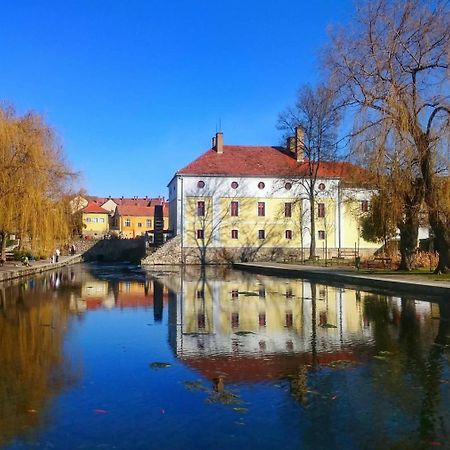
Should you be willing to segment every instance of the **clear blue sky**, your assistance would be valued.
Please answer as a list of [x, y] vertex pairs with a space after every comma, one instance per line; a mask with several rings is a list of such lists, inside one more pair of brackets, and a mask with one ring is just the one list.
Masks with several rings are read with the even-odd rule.
[[97, 195], [167, 195], [166, 186], [175, 172], [208, 148], [220, 120], [226, 144], [280, 144], [280, 133], [275, 127], [278, 113], [294, 101], [299, 84], [317, 80], [317, 52], [326, 40], [328, 25], [348, 18], [352, 13], [352, 0], [271, 1], [241, 0], [135, 0], [25, 1], [18, 0], [3, 3], [0, 18], [0, 99], [14, 104], [20, 113], [30, 109], [40, 112], [56, 129], [62, 140], [67, 158], [74, 168], [82, 173], [82, 183], [89, 193]]

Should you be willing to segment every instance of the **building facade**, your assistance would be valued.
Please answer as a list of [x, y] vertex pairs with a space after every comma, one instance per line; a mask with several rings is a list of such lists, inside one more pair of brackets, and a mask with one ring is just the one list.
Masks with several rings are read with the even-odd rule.
[[[169, 234], [169, 209], [168, 202], [162, 197], [153, 198], [151, 197], [120, 197], [116, 198], [110, 197], [101, 197], [84, 195], [75, 197], [71, 202], [73, 213], [82, 209], [84, 229], [83, 235], [98, 238], [104, 237], [105, 235], [112, 234], [125, 238], [134, 238], [140, 236], [147, 236], [149, 241], [161, 244], [166, 240]], [[89, 219], [85, 214], [85, 210], [88, 206], [92, 209], [96, 208], [101, 212], [102, 216], [97, 218], [93, 217]], [[100, 223], [109, 225], [100, 227]]]
[[[169, 209], [170, 223], [174, 234], [182, 236], [182, 247], [188, 249], [196, 249], [200, 254], [228, 252], [233, 259], [253, 259], [257, 254], [267, 256], [302, 252], [308, 258], [311, 238], [311, 215], [308, 172], [311, 166], [304, 159], [300, 149], [264, 146], [239, 146], [223, 145], [223, 134], [218, 132], [211, 148], [191, 163], [176, 173], [169, 184]], [[378, 244], [364, 241], [360, 236], [359, 219], [370, 207], [371, 190], [356, 187], [350, 181], [356, 172], [361, 173], [361, 169], [349, 163], [339, 162], [320, 162], [314, 184], [314, 202], [316, 253], [319, 257], [330, 257], [343, 252], [372, 253], [378, 248]]]
[[82, 214], [82, 233], [83, 237], [96, 239], [101, 238], [106, 235], [109, 231], [109, 212], [94, 202], [90, 202], [81, 210]]

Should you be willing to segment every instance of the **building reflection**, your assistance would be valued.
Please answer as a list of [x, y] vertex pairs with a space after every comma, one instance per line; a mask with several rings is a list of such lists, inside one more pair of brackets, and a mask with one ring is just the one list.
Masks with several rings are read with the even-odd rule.
[[[439, 306], [428, 302], [407, 300], [408, 308], [404, 306], [405, 300], [398, 297], [382, 296], [356, 290], [319, 284], [304, 280], [285, 279], [221, 270], [212, 270], [202, 274], [190, 269], [181, 274], [180, 283], [175, 283], [176, 273], [158, 277], [177, 291], [171, 291], [169, 333], [171, 346], [178, 357], [191, 367], [210, 379], [226, 373], [225, 382], [266, 380], [298, 373], [300, 368], [307, 365], [308, 369], [340, 362], [358, 362], [373, 356], [378, 350], [380, 324], [385, 323], [393, 330], [401, 331], [402, 317], [406, 310], [411, 310], [417, 327], [431, 342], [437, 330], [437, 322], [430, 321], [431, 317], [439, 317]], [[378, 305], [384, 305], [382, 313], [377, 312]]]
[[108, 310], [116, 308], [122, 309], [131, 308], [142, 308], [146, 309], [151, 308], [154, 310], [154, 318], [156, 322], [162, 321], [164, 305], [168, 303], [168, 289], [163, 286], [159, 281], [155, 280], [138, 281], [130, 280], [102, 280], [91, 277], [87, 274], [83, 274], [84, 275], [81, 285], [81, 290], [80, 295], [72, 299], [71, 305], [71, 309], [79, 313], [91, 310]]

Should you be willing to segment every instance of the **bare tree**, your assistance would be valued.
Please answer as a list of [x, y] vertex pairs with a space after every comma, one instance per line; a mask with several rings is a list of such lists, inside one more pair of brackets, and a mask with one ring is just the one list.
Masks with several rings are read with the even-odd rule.
[[411, 173], [415, 175], [409, 193], [411, 203], [410, 214], [419, 206], [422, 195], [428, 208], [430, 225], [436, 237], [440, 258], [437, 271], [447, 271], [450, 267], [450, 209], [447, 202], [443, 202], [440, 177], [443, 169], [442, 157], [447, 149], [450, 107], [449, 98], [450, 14], [447, 0], [430, 1], [422, 0], [376, 0], [372, 1], [360, 1], [357, 6], [355, 21], [345, 28], [332, 34], [332, 42], [327, 52], [327, 66], [348, 107], [357, 113], [355, 135], [373, 127], [380, 126], [395, 133], [395, 138], [404, 143], [411, 152], [408, 162], [412, 164]]
[[[294, 107], [290, 107], [280, 114], [278, 120], [278, 129], [283, 130], [288, 134], [295, 133], [295, 148], [297, 148], [297, 160], [305, 165], [305, 176], [299, 181], [304, 188], [309, 202], [310, 214], [310, 258], [314, 259], [316, 255], [316, 226], [315, 222], [316, 196], [318, 192], [317, 183], [322, 163], [337, 160], [337, 129], [341, 119], [337, 103], [337, 97], [335, 91], [325, 84], [313, 88], [307, 84], [299, 90], [297, 100]], [[298, 157], [299, 147], [303, 152], [304, 159]]]

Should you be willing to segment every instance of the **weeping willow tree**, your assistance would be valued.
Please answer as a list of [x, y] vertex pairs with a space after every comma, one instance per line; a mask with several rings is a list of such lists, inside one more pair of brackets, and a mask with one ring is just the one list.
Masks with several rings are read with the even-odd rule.
[[359, 162], [369, 169], [367, 173], [369, 183], [375, 188], [377, 193], [372, 199], [369, 214], [365, 215], [361, 221], [363, 238], [372, 241], [384, 241], [385, 249], [390, 240], [396, 237], [398, 228], [400, 236], [399, 248], [401, 259], [398, 269], [403, 270], [411, 270], [418, 243], [418, 235], [424, 203], [424, 184], [420, 174], [420, 169], [413, 147], [394, 129], [380, 124], [357, 133], [354, 137], [355, 145], [354, 152]]
[[439, 262], [436, 271], [450, 272], [450, 209], [442, 206], [449, 202], [441, 196], [442, 174], [448, 174], [448, 161], [441, 167], [443, 157], [448, 155], [448, 134], [450, 126], [450, 104], [448, 95], [450, 87], [450, 9], [448, 0], [357, 0], [355, 20], [333, 33], [326, 55], [327, 66], [343, 97], [349, 111], [366, 114], [366, 122], [363, 127], [368, 128], [381, 124], [394, 130], [413, 150], [423, 188], [423, 200], [427, 207], [429, 224], [435, 236], [439, 254]]
[[29, 248], [33, 253], [48, 254], [56, 244], [68, 241], [70, 232], [70, 222], [68, 202], [69, 194], [75, 176], [64, 160], [61, 148], [53, 131], [38, 114], [31, 112], [19, 117], [11, 108], [0, 107], [0, 226], [1, 258], [5, 259], [6, 242], [10, 234], [17, 234], [21, 239], [21, 245]]

